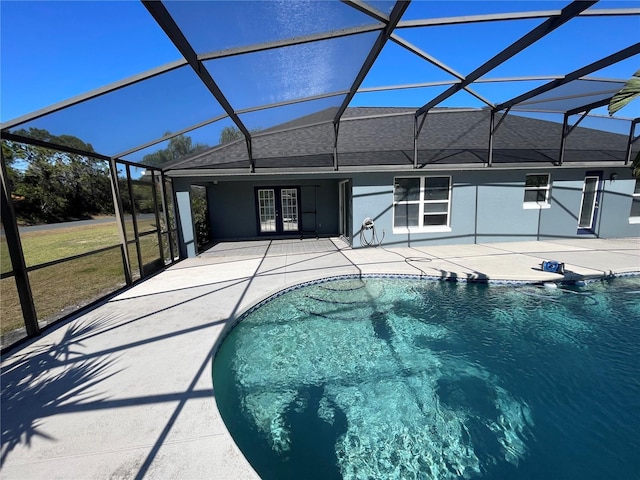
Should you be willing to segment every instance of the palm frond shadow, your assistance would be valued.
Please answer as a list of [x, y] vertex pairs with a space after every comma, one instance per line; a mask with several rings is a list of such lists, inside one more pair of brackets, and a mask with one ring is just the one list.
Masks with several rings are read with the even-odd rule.
[[93, 388], [119, 372], [113, 368], [117, 358], [113, 356], [106, 356], [73, 361], [73, 357], [83, 355], [75, 349], [82, 345], [83, 337], [105, 328], [115, 320], [111, 317], [102, 317], [81, 323], [71, 325], [67, 328], [59, 342], [41, 348], [4, 368], [2, 372], [2, 386], [0, 408], [2, 423], [0, 465], [4, 465], [9, 454], [20, 444], [30, 446], [34, 438], [39, 437], [54, 442], [58, 440], [43, 430], [42, 426], [44, 418], [60, 413], [90, 400], [95, 404], [107, 399]]

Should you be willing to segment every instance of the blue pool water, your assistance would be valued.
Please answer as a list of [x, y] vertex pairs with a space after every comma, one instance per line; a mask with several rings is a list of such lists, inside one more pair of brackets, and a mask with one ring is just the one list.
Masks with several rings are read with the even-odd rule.
[[627, 278], [591, 283], [584, 287], [551, 289], [533, 286], [494, 286], [402, 279], [374, 278], [338, 280], [299, 288], [273, 299], [247, 315], [226, 337], [213, 362], [214, 391], [221, 415], [238, 446], [263, 479], [461, 479], [639, 479], [640, 471], [640, 278]]

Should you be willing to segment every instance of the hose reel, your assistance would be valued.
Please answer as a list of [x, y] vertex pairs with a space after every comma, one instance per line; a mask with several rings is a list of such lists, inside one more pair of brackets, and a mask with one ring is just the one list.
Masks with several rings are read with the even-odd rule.
[[360, 232], [360, 242], [361, 246], [380, 246], [384, 237], [384, 230], [383, 232], [382, 239], [378, 240], [374, 220], [369, 217], [367, 217], [363, 220]]

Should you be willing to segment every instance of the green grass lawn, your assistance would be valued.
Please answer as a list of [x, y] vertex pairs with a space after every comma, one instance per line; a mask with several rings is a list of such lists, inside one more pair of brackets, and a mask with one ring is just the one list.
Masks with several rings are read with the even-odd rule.
[[[125, 285], [125, 277], [118, 232], [114, 218], [113, 222], [95, 225], [77, 226], [21, 233], [22, 245], [27, 266], [34, 266], [112, 246], [116, 248], [31, 271], [29, 277], [38, 320], [47, 323], [63, 316]], [[0, 295], [1, 335], [24, 326], [14, 278], [10, 277], [0, 280]], [[145, 274], [165, 264], [159, 253], [157, 234], [140, 237], [141, 252]], [[3, 273], [10, 272], [11, 268], [6, 241], [3, 236], [0, 243], [0, 265]], [[140, 277], [135, 245], [129, 245], [134, 280]], [[148, 231], [154, 228], [154, 221], [145, 221], [144, 225], [139, 222], [139, 231]]]
[[[22, 232], [20, 233], [26, 266], [34, 266], [56, 260], [73, 256], [111, 246], [118, 245], [120, 241], [115, 217], [112, 222], [94, 225], [65, 227], [40, 231]], [[6, 242], [3, 236], [0, 246], [0, 268], [3, 273], [11, 271], [11, 266]], [[155, 230], [155, 219], [142, 221], [138, 221], [138, 227], [140, 232]], [[132, 221], [126, 222], [127, 232], [133, 232]]]
[[[22, 245], [27, 266], [32, 266], [84, 253], [119, 244], [120, 240], [115, 218], [112, 222], [103, 224], [84, 226], [78, 226], [48, 230], [21, 233]], [[138, 222], [139, 232], [155, 229], [155, 221]], [[132, 226], [126, 230], [133, 232]], [[128, 222], [127, 228], [133, 223]]]
[[5, 273], [12, 271], [12, 267], [10, 259], [6, 240], [3, 234], [0, 238], [0, 272]]

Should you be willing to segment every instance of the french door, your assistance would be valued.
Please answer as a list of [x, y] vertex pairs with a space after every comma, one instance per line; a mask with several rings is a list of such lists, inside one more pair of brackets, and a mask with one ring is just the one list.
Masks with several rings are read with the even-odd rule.
[[300, 228], [299, 187], [267, 187], [263, 188], [256, 188], [257, 215], [258, 217], [258, 234], [287, 234], [300, 232]]

